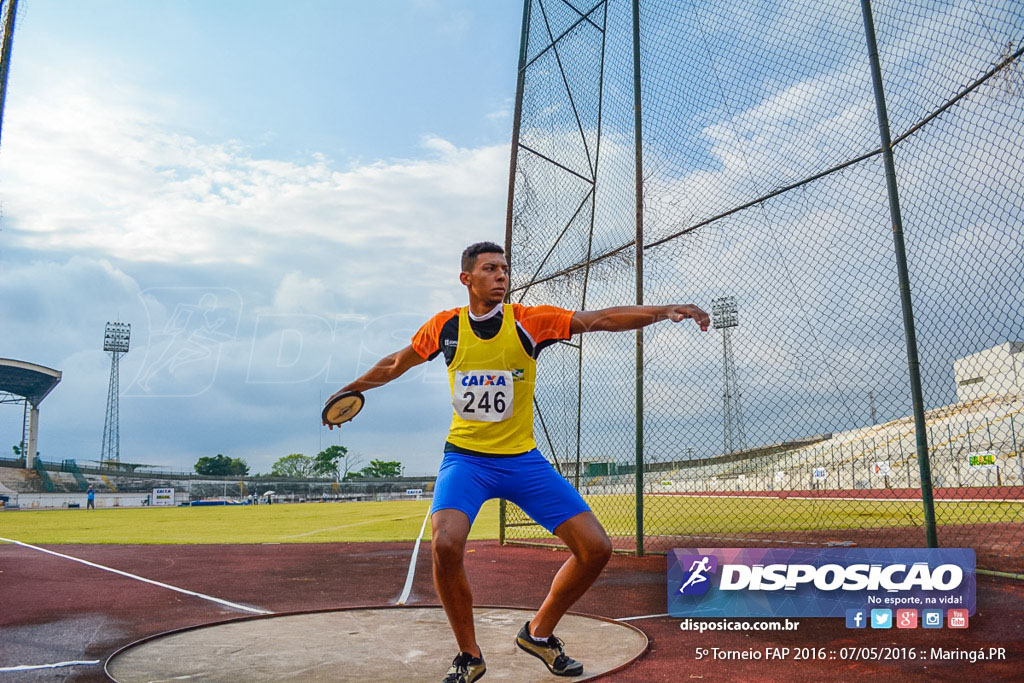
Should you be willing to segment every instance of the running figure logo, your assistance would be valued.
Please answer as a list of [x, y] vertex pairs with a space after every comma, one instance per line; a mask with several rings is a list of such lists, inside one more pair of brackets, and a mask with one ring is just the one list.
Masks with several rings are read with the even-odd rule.
[[678, 591], [683, 595], [701, 595], [707, 592], [711, 584], [707, 575], [713, 573], [717, 570], [717, 558], [712, 555], [690, 555], [680, 558], [680, 564], [688, 573]]
[[236, 338], [242, 306], [241, 296], [236, 291], [225, 288], [153, 288], [142, 293], [149, 319], [148, 341], [141, 369], [125, 393], [134, 396], [197, 396], [213, 386], [224, 346]]

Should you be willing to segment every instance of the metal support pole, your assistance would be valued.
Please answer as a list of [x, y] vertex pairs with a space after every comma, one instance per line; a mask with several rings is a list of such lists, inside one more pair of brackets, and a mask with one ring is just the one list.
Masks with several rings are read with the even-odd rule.
[[38, 427], [39, 411], [37, 407], [26, 400], [26, 407], [28, 414], [28, 420], [27, 441], [25, 445], [26, 450], [26, 468], [33, 468], [37, 454], [38, 446]]
[[1024, 460], [1022, 460], [1021, 450], [1017, 444], [1013, 416], [1011, 413], [1010, 418], [1010, 423], [1012, 447], [1017, 456], [1020, 478], [1020, 483], [1024, 485]]
[[[634, 120], [635, 174], [635, 229], [636, 295], [636, 305], [644, 305], [643, 278], [643, 195], [642, 126], [640, 57], [639, 0], [632, 1], [633, 56]], [[636, 473], [635, 495], [636, 527], [636, 548], [638, 557], [644, 555], [643, 473], [644, 447], [644, 413], [643, 409], [644, 389], [643, 363], [644, 359], [643, 328], [636, 330], [636, 347], [635, 370], [636, 377], [635, 400], [635, 451]]]
[[881, 142], [890, 212], [891, 216], [907, 348], [908, 366], [913, 407], [926, 537], [928, 547], [938, 547], [923, 395], [909, 277], [891, 139], [878, 50], [870, 0], [861, 1]]
[[582, 425], [582, 388], [583, 358], [582, 337], [578, 348], [577, 363], [577, 388], [576, 443], [575, 463], [573, 476], [574, 482], [574, 486], [578, 492], [580, 487], [581, 453]]
[[[523, 98], [532, 0], [524, 0], [519, 55], [510, 160], [510, 168], [506, 218], [505, 253], [509, 266], [509, 280], [508, 293], [512, 288], [512, 261], [513, 257], [512, 246], [513, 210], [518, 152], [520, 138]], [[506, 526], [506, 499], [499, 499], [499, 544], [504, 545]], [[506, 294], [506, 301], [509, 301], [510, 294]]]
[[506, 258], [509, 264], [509, 292], [511, 292], [512, 244], [513, 216], [513, 208], [519, 143], [521, 127], [523, 96], [525, 84], [525, 76], [532, 0], [524, 0], [517, 79], [511, 147], [509, 182], [506, 217], [506, 227], [505, 244]]
[[9, 70], [18, 0], [8, 0], [6, 17], [4, 23], [4, 30], [2, 38], [2, 46], [0, 46], [0, 133], [2, 133], [3, 116], [6, 97]]

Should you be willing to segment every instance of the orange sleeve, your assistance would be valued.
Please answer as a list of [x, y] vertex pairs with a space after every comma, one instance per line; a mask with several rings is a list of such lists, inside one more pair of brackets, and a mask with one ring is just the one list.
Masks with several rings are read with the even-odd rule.
[[549, 340], [562, 340], [571, 338], [570, 325], [574, 312], [554, 306], [545, 305], [539, 306], [524, 306], [520, 304], [513, 304], [513, 313], [516, 320], [530, 336], [536, 345]]
[[439, 351], [439, 339], [442, 328], [446, 322], [459, 313], [460, 309], [456, 308], [436, 314], [421, 327], [414, 335], [411, 340], [411, 346], [423, 359], [428, 359]]

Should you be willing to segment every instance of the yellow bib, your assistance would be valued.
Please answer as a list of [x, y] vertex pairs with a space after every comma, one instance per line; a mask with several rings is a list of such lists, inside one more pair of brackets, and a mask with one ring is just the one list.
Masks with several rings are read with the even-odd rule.
[[500, 455], [518, 454], [534, 449], [536, 445], [533, 435], [533, 401], [537, 362], [524, 351], [516, 329], [512, 306], [505, 304], [502, 324], [497, 336], [487, 340], [479, 338], [471, 329], [467, 306], [459, 311], [458, 345], [455, 356], [448, 369], [454, 411], [448, 441], [458, 447], [477, 452]]

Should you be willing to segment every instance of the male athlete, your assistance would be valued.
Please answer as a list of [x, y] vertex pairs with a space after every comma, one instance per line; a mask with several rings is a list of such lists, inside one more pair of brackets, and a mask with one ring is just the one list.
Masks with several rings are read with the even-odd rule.
[[380, 360], [371, 370], [339, 391], [365, 391], [394, 380], [413, 367], [442, 354], [448, 367], [454, 412], [435, 489], [431, 511], [434, 584], [460, 649], [444, 682], [471, 683], [485, 674], [485, 662], [475, 637], [471, 592], [463, 562], [466, 540], [472, 524], [483, 502], [494, 497], [510, 500], [565, 543], [573, 554], [557, 573], [542, 605], [516, 636], [516, 646], [542, 660], [552, 674], [564, 676], [582, 675], [583, 664], [566, 656], [553, 630], [563, 615], [593, 583], [613, 553], [611, 543], [600, 523], [575, 489], [551, 465], [537, 449], [533, 434], [533, 398], [537, 356], [544, 347], [582, 332], [635, 330], [665, 319], [677, 322], [692, 317], [704, 332], [709, 326], [709, 315], [695, 305], [633, 306], [574, 312], [550, 306], [503, 305], [509, 286], [507, 262], [502, 247], [483, 241], [467, 248], [462, 255], [460, 281], [468, 290], [469, 306], [436, 314], [414, 336], [410, 345]]

